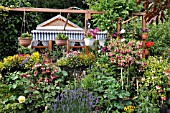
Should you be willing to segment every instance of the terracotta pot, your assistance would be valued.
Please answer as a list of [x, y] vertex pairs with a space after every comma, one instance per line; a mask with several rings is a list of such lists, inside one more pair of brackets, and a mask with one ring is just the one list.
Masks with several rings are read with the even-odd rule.
[[55, 40], [56, 45], [59, 46], [63, 46], [67, 44], [67, 40]]
[[19, 37], [19, 42], [21, 46], [28, 47], [31, 43], [32, 39], [20, 39]]
[[144, 33], [141, 35], [142, 39], [146, 40], [148, 38], [148, 34]]
[[146, 56], [149, 55], [149, 52], [146, 48], [145, 51], [144, 51]]

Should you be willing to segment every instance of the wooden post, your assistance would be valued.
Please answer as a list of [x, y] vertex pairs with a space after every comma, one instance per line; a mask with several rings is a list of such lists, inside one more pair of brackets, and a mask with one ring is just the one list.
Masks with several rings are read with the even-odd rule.
[[[121, 24], [121, 22], [122, 18], [120, 17], [118, 18], [117, 19], [117, 33], [120, 34]], [[117, 34], [117, 38], [120, 38], [119, 34], [118, 36]]]
[[85, 51], [87, 55], [88, 53], [88, 46], [85, 45]]
[[[87, 29], [87, 22], [90, 18], [91, 20], [91, 14], [89, 10], [85, 13], [85, 32]], [[87, 55], [88, 53], [88, 46], [85, 46], [85, 51]]]
[[[142, 16], [142, 30], [145, 30], [146, 28], [146, 21], [144, 15], [145, 17], [145, 12], [141, 12], [143, 13], [135, 13], [134, 15], [138, 16]], [[146, 40], [142, 39], [142, 58], [145, 58], [145, 44]]]
[[85, 29], [87, 28], [87, 24], [86, 26], [88, 20], [91, 19], [91, 14], [89, 10], [85, 13]]
[[[145, 44], [146, 40], [144, 39], [142, 39], [142, 58], [143, 58], [147, 57], [145, 55]], [[142, 30], [145, 30], [146, 28], [146, 21], [144, 17], [144, 15], [142, 15]]]
[[67, 47], [66, 45], [67, 51], [66, 49], [68, 55], [70, 51], [70, 42], [71, 41], [67, 40]]
[[48, 43], [48, 48], [51, 52], [52, 50], [52, 40], [49, 40]]

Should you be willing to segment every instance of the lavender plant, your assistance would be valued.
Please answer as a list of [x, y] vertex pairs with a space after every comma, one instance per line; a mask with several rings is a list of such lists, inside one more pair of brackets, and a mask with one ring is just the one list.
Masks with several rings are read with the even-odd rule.
[[50, 109], [49, 111], [48, 109], [48, 113], [77, 113], [92, 113], [94, 110], [95, 105], [98, 103], [98, 98], [95, 98], [92, 94], [92, 92], [88, 92], [87, 90], [84, 90], [80, 88], [72, 90], [66, 90], [58, 96], [57, 97], [55, 101], [55, 103], [53, 103], [51, 108]]

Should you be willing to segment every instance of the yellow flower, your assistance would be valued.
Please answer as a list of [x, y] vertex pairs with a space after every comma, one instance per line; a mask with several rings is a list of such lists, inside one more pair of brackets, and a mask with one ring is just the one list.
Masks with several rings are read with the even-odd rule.
[[26, 68], [32, 67], [39, 59], [40, 57], [40, 55], [38, 52], [34, 52], [29, 58], [28, 64], [27, 62], [25, 65]]
[[32, 55], [32, 58], [35, 58], [35, 60], [39, 60], [40, 54], [38, 52], [34, 52]]
[[1, 71], [5, 68], [3, 63], [1, 61], [0, 63], [0, 71]]
[[25, 96], [19, 96], [18, 99], [19, 103], [21, 103], [25, 102]]

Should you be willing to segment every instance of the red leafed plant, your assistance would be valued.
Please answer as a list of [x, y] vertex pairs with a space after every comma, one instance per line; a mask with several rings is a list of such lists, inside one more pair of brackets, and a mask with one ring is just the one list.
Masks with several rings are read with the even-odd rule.
[[154, 42], [145, 42], [145, 46], [148, 48], [149, 48], [154, 45]]

